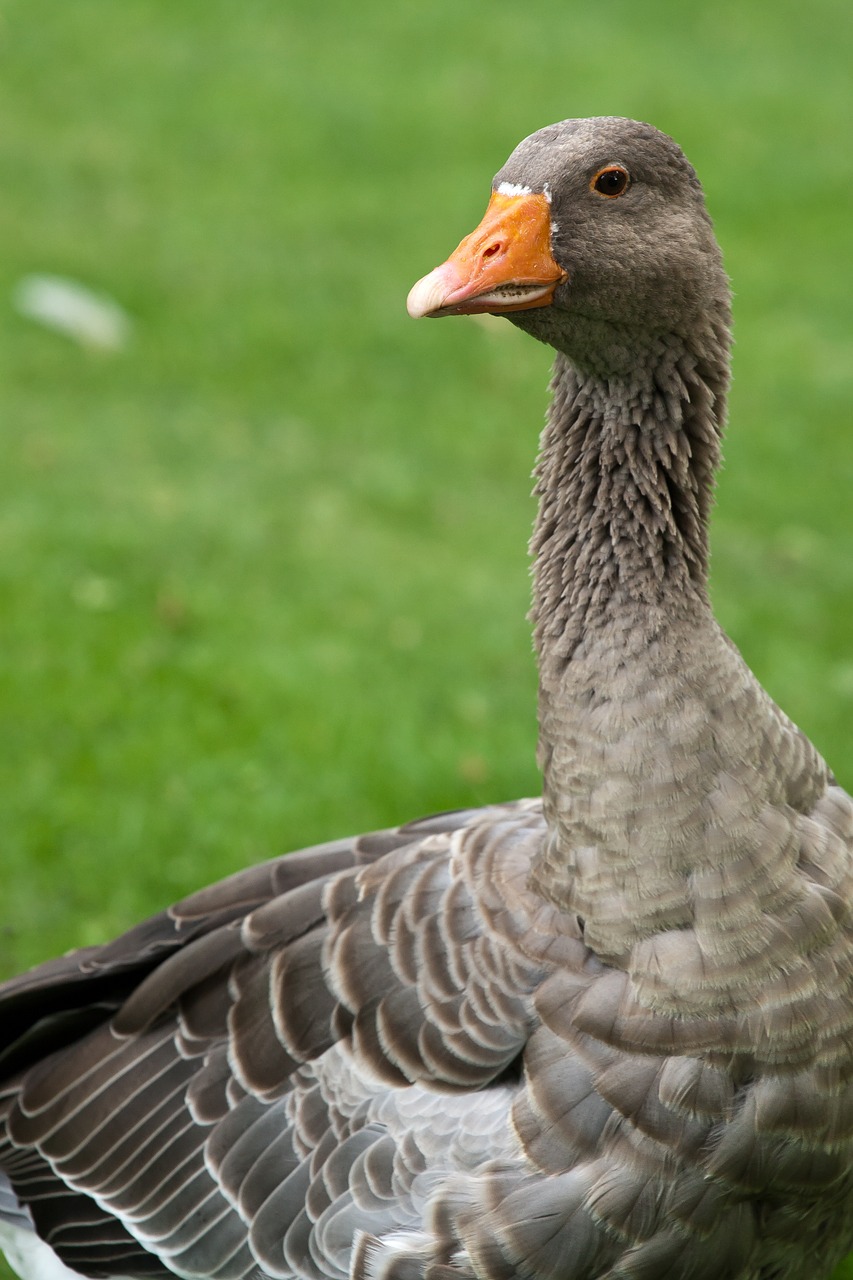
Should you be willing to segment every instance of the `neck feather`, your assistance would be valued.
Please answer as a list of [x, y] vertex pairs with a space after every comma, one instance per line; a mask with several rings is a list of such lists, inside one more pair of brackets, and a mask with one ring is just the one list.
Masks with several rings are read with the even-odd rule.
[[661, 983], [648, 997], [666, 1004], [676, 984], [675, 1008], [688, 1009], [694, 991], [697, 1009], [725, 1003], [762, 976], [775, 954], [767, 939], [767, 920], [778, 918], [782, 938], [806, 891], [798, 866], [799, 823], [825, 792], [828, 772], [816, 751], [767, 696], [715, 621], [707, 597], [708, 519], [721, 440], [728, 366], [727, 329], [709, 325], [702, 348], [661, 339], [645, 364], [649, 375], [615, 379], [587, 376], [558, 355], [550, 412], [536, 473], [540, 508], [533, 536], [535, 640], [540, 666], [540, 753], [548, 834], [530, 881], [540, 893], [583, 918], [587, 942], [608, 962], [631, 971], [638, 986]]
[[626, 609], [671, 607], [673, 600], [705, 601], [708, 563], [708, 521], [725, 411], [728, 353], [725, 328], [711, 334], [710, 352], [699, 357], [678, 338], [661, 339], [650, 351], [643, 375], [613, 379], [581, 375], [563, 355], [558, 355], [552, 387], [553, 397], [536, 471], [539, 511], [531, 546], [534, 562], [534, 618], [536, 644], [542, 669], [564, 664], [584, 635]]

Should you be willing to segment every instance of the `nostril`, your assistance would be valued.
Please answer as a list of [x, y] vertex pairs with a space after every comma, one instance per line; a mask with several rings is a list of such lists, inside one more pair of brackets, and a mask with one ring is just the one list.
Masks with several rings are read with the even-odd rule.
[[491, 258], [501, 250], [502, 246], [500, 242], [495, 242], [487, 247], [483, 252], [483, 258]]

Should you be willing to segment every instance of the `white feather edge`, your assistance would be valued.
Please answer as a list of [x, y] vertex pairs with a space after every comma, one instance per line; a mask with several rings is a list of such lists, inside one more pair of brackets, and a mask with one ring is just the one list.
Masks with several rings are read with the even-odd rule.
[[[51, 1247], [31, 1230], [0, 1221], [0, 1247], [10, 1266], [22, 1280], [85, 1280], [80, 1274], [63, 1263]], [[125, 1280], [121, 1276], [112, 1280]]]
[[375, 1237], [360, 1231], [356, 1233], [352, 1256], [355, 1267], [360, 1262], [361, 1266], [357, 1272], [366, 1280], [381, 1280], [392, 1260], [402, 1254], [422, 1254], [426, 1257], [434, 1243], [432, 1237], [422, 1232], [401, 1230], [396, 1230], [379, 1237]]

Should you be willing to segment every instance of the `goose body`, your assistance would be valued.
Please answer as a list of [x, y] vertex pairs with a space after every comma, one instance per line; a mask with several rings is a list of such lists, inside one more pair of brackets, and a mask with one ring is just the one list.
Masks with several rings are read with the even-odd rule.
[[0, 988], [0, 1215], [25, 1268], [39, 1235], [65, 1265], [87, 1276], [169, 1276], [262, 1280], [819, 1280], [853, 1245], [853, 806], [813, 746], [768, 697], [714, 619], [707, 596], [707, 526], [728, 386], [729, 290], [697, 178], [676, 144], [646, 124], [608, 118], [555, 124], [523, 141], [497, 176], [485, 221], [409, 295], [413, 316], [499, 312], [556, 350], [552, 401], [537, 466], [538, 514], [532, 542], [543, 798], [446, 815], [292, 854], [202, 890], [111, 943], [46, 963]]

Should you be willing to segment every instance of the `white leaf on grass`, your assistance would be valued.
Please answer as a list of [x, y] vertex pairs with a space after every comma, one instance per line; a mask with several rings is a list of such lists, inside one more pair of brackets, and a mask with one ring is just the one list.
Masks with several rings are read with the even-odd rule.
[[29, 275], [22, 278], [14, 288], [12, 299], [15, 309], [21, 314], [47, 327], [64, 334], [85, 346], [114, 351], [123, 348], [129, 340], [132, 326], [130, 317], [113, 299], [96, 293], [78, 282], [63, 277], [46, 275]]

